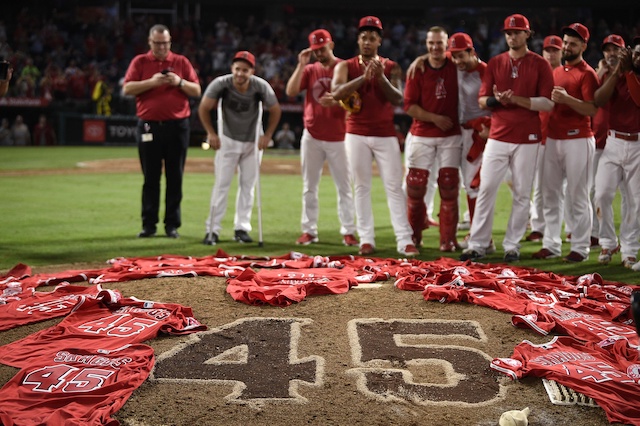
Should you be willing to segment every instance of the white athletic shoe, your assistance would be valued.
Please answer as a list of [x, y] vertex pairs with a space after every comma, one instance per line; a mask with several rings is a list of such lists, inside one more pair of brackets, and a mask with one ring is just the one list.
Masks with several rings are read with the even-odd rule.
[[638, 262], [636, 258], [637, 257], [630, 256], [626, 256], [622, 261], [622, 265], [626, 268], [632, 269]]
[[640, 262], [638, 262], [632, 266], [631, 269], [634, 271], [639, 272], [640, 270]]

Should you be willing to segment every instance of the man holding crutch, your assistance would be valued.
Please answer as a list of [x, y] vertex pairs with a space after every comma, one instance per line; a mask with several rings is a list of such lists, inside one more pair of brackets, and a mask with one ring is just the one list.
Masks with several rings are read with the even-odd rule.
[[[218, 150], [214, 162], [215, 181], [212, 192], [209, 216], [205, 224], [206, 232], [203, 244], [213, 245], [218, 242], [221, 229], [221, 222], [226, 212], [228, 193], [236, 168], [238, 171], [238, 189], [234, 222], [234, 239], [241, 243], [249, 243], [253, 241], [248, 233], [251, 229], [251, 216], [254, 199], [254, 190], [259, 174], [259, 157], [256, 153], [256, 147], [261, 150], [267, 147], [275, 131], [281, 116], [281, 110], [273, 89], [264, 79], [255, 76], [255, 56], [247, 51], [238, 51], [232, 60], [231, 73], [214, 79], [205, 90], [198, 111], [199, 117], [207, 133], [207, 142], [212, 149]], [[212, 122], [211, 111], [218, 107], [219, 102], [223, 103], [221, 110], [222, 116], [221, 129], [215, 130]], [[258, 124], [261, 119], [261, 102], [269, 113], [267, 127], [263, 135]]]

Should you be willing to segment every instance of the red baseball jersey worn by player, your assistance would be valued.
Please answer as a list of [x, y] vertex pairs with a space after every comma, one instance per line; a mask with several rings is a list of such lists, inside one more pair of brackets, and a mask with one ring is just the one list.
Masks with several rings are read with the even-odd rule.
[[[627, 133], [636, 133], [640, 132], [640, 106], [635, 103], [631, 95], [626, 78], [621, 78], [617, 81], [616, 88], [608, 103], [609, 113], [609, 129]], [[603, 81], [607, 78], [604, 76]]]
[[609, 341], [602, 345], [591, 343], [583, 343], [568, 337], [557, 337], [547, 343], [537, 345], [525, 340], [516, 347], [511, 358], [497, 358], [492, 361], [491, 368], [509, 376], [513, 379], [532, 376], [553, 380], [576, 391], [594, 399], [606, 413], [609, 421], [627, 424], [640, 425], [640, 408], [636, 402], [638, 398], [640, 375], [640, 367], [637, 348], [629, 346], [627, 341], [623, 339]]
[[[348, 114], [346, 129], [347, 133], [355, 134], [365, 136], [376, 136], [385, 137], [396, 136], [394, 121], [394, 107], [387, 99], [377, 82], [373, 80], [368, 80], [357, 91], [361, 98], [362, 106], [360, 112]], [[361, 64], [361, 60], [359, 56], [347, 60], [348, 68], [348, 80], [352, 80], [363, 75], [364, 68]], [[391, 71], [396, 63], [386, 58], [379, 57], [379, 59], [384, 65], [384, 73], [387, 78], [391, 78]]]
[[451, 129], [444, 131], [439, 128], [433, 123], [420, 120], [414, 118], [410, 129], [411, 135], [426, 137], [445, 137], [460, 134], [458, 111], [459, 98], [457, 68], [451, 59], [447, 58], [444, 65], [438, 69], [431, 68], [425, 60], [424, 71], [416, 70], [414, 78], [407, 78], [404, 96], [404, 106], [405, 112], [411, 105], [416, 105], [431, 113], [449, 117], [454, 124]]
[[103, 291], [97, 299], [82, 296], [71, 313], [57, 325], [48, 328], [6, 345], [0, 347], [0, 363], [20, 368], [29, 365], [31, 358], [49, 354], [61, 348], [69, 347], [115, 349], [127, 344], [139, 343], [156, 337], [160, 333], [181, 335], [208, 329], [194, 318], [191, 308], [176, 304], [140, 300], [133, 298], [118, 299], [109, 291]]
[[[514, 95], [525, 97], [545, 97], [549, 99], [554, 85], [552, 70], [548, 62], [538, 54], [528, 51], [524, 57], [514, 60], [505, 52], [492, 58], [488, 63], [478, 97], [487, 96], [493, 96], [493, 86], [496, 85], [498, 91], [503, 92], [509, 89], [513, 90]], [[538, 112], [511, 105], [495, 107], [492, 111], [492, 117], [489, 138], [504, 142], [515, 143], [536, 143], [541, 141], [540, 121]], [[519, 123], [515, 127], [513, 123]]]
[[[136, 96], [137, 115], [141, 119], [158, 121], [188, 118], [191, 114], [188, 96], [181, 91], [170, 85], [162, 85], [146, 91]], [[184, 56], [170, 52], [164, 60], [157, 59], [150, 50], [145, 54], [137, 55], [131, 62], [125, 76], [124, 83], [149, 79], [155, 74], [167, 69], [184, 79], [191, 82], [199, 82], [198, 77], [189, 60]], [[166, 92], [160, 96], [160, 92]]]
[[121, 424], [110, 416], [122, 407], [131, 395], [148, 377], [154, 364], [154, 352], [151, 347], [141, 344], [123, 346], [112, 351], [68, 347], [56, 350], [37, 358], [29, 357], [29, 363], [0, 389], [0, 423], [5, 426], [48, 425], [69, 425], [116, 426]]
[[19, 326], [60, 317], [69, 313], [77, 303], [82, 295], [89, 297], [95, 297], [103, 290], [99, 285], [89, 287], [66, 285], [59, 285], [53, 291], [47, 292], [37, 292], [32, 290], [28, 296], [19, 300], [15, 300], [0, 306], [0, 331], [7, 330]]
[[304, 112], [304, 125], [313, 138], [323, 141], [344, 141], [344, 137], [346, 129], [345, 117], [346, 111], [339, 106], [329, 107], [324, 107], [319, 103], [319, 99], [326, 93], [331, 91], [331, 81], [334, 69], [336, 64], [343, 60], [338, 58], [332, 67], [325, 67], [319, 62], [306, 65], [304, 69], [300, 84], [300, 90], [306, 90]]
[[[586, 102], [593, 102], [594, 94], [599, 85], [599, 81], [596, 72], [584, 60], [574, 66], [565, 65], [560, 66], [553, 70], [554, 85], [563, 87], [569, 95]], [[590, 117], [578, 113], [569, 106], [562, 104], [556, 104], [550, 114], [548, 130], [548, 137], [560, 140], [582, 138], [590, 137], [594, 135], [591, 124]]]

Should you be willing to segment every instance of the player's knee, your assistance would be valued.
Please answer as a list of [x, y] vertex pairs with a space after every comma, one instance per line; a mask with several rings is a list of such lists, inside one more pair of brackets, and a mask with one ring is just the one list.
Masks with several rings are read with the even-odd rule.
[[460, 179], [459, 181], [459, 172], [458, 168], [447, 167], [439, 169], [438, 183], [440, 195], [441, 199], [446, 200], [457, 199], [458, 195]]
[[410, 168], [406, 179], [407, 187], [407, 197], [412, 198], [422, 199], [426, 193], [426, 189], [428, 180], [429, 172], [424, 169]]

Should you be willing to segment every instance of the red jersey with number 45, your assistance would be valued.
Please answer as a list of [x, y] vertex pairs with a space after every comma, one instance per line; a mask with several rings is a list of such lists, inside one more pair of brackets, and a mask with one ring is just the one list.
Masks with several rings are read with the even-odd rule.
[[115, 349], [127, 344], [138, 343], [154, 338], [160, 333], [179, 335], [206, 330], [208, 328], [194, 318], [191, 308], [177, 304], [146, 301], [133, 298], [118, 299], [109, 299], [110, 291], [103, 291], [101, 299], [82, 297], [72, 312], [59, 324], [33, 334], [12, 343], [0, 347], [0, 363], [20, 368], [30, 364], [32, 358], [50, 354], [62, 348], [74, 347], [90, 349], [94, 348]]
[[64, 348], [54, 351], [45, 356], [37, 358], [29, 357], [29, 365], [25, 367], [0, 389], [0, 423], [5, 426], [67, 425], [100, 426], [104, 425], [115, 426], [121, 424], [110, 416], [121, 408], [130, 396], [148, 377], [154, 364], [154, 353], [151, 347], [141, 344], [123, 346], [113, 351]]

